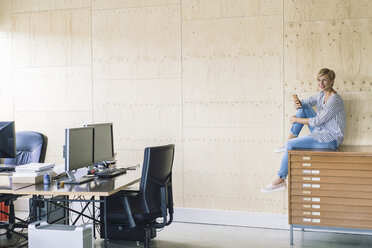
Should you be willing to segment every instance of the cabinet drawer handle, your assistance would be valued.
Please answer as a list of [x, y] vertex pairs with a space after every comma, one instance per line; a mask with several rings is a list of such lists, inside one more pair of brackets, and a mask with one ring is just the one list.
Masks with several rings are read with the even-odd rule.
[[320, 223], [320, 219], [313, 219], [312, 222], [316, 223]]
[[303, 201], [311, 201], [311, 198], [305, 198], [307, 197], [303, 198]]
[[321, 172], [318, 170], [312, 170], [311, 173], [314, 174], [319, 174]]
[[311, 218], [303, 218], [303, 221], [306, 222], [311, 222]]
[[311, 160], [311, 157], [306, 156], [302, 158], [304, 159], [302, 160]]
[[312, 181], [320, 181], [320, 178], [318, 177], [312, 177]]
[[311, 215], [311, 212], [308, 212], [304, 211], [303, 214], [306, 215]]
[[320, 205], [314, 205], [313, 203], [312, 208], [319, 209], [320, 209]]
[[304, 189], [305, 188], [308, 187], [311, 187], [311, 184], [303, 184]]
[[309, 177], [303, 177], [303, 180], [306, 181], [310, 181], [312, 179]]
[[312, 198], [312, 201], [315, 202], [320, 202], [320, 198]]
[[320, 188], [320, 185], [318, 184], [312, 184], [312, 188]]
[[303, 205], [303, 208], [311, 208], [311, 205]]
[[309, 191], [303, 190], [303, 194], [311, 194], [311, 191]]
[[311, 167], [311, 163], [303, 163], [303, 166], [306, 167]]
[[311, 174], [311, 170], [303, 170], [303, 174]]
[[312, 212], [312, 215], [320, 216], [320, 212]]

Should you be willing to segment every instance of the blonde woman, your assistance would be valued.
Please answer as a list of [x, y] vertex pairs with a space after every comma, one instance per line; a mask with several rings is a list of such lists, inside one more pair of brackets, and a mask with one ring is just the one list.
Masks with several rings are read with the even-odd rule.
[[[278, 152], [284, 152], [282, 159], [280, 168], [278, 172], [278, 177], [273, 180], [269, 185], [261, 189], [261, 192], [268, 193], [287, 189], [285, 181], [288, 173], [288, 151], [297, 148], [337, 148], [343, 141], [346, 124], [346, 118], [343, 101], [341, 97], [333, 88], [335, 77], [335, 72], [327, 68], [323, 68], [318, 72], [317, 77], [318, 86], [321, 91], [317, 94], [301, 101], [294, 100], [295, 107], [297, 110], [296, 115], [290, 118], [291, 128], [288, 140], [283, 146], [275, 151]], [[306, 136], [298, 137], [302, 129], [303, 125], [307, 125], [312, 133]], [[317, 113], [313, 110], [312, 106], [317, 106]]]

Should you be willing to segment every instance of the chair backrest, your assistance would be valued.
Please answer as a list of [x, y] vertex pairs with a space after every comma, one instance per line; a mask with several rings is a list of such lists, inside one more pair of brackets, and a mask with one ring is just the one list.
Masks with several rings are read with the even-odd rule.
[[[169, 145], [145, 148], [143, 168], [142, 169], [142, 175], [140, 185], [140, 201], [142, 208], [147, 214], [152, 213], [161, 212], [161, 192], [160, 188], [163, 187], [169, 188], [166, 193], [172, 194], [172, 169], [174, 157], [175, 146], [172, 144]], [[172, 197], [168, 195], [167, 199], [168, 201], [172, 199]], [[173, 206], [173, 202], [168, 202], [167, 205], [170, 204]]]
[[47, 148], [47, 136], [37, 132], [29, 131], [20, 131], [16, 133], [16, 151], [17, 155], [16, 159], [5, 159], [4, 162], [6, 164], [13, 164], [20, 165], [30, 163], [42, 163], [45, 161], [45, 157]]

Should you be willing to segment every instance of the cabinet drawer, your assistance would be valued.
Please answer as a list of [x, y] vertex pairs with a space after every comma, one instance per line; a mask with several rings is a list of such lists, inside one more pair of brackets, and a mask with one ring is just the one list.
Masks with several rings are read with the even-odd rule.
[[372, 229], [372, 221], [366, 220], [359, 220], [341, 219], [323, 218], [301, 217], [292, 216], [292, 223], [289, 224], [308, 225], [310, 225], [315, 226], [313, 225], [322, 226], [342, 227], [351, 228]]
[[371, 178], [353, 177], [331, 177], [315, 175], [303, 175], [299, 176], [299, 175], [296, 176], [291, 174], [289, 179], [291, 183], [298, 182], [302, 183], [305, 182], [323, 183], [334, 184], [332, 183], [339, 184], [343, 184], [350, 185], [354, 184], [365, 185], [372, 185], [372, 181]]
[[296, 154], [291, 154], [290, 157], [290, 161], [313, 162], [325, 162], [346, 163], [367, 163], [372, 164], [372, 156], [337, 156], [329, 154], [321, 155], [301, 154], [302, 155]]
[[291, 175], [304, 175], [302, 176], [310, 175], [317, 176], [317, 175], [321, 176], [348, 177], [368, 177], [372, 178], [372, 171], [360, 171], [340, 170], [336, 170], [338, 169], [333, 170], [321, 169], [323, 170], [315, 169], [291, 169]]
[[291, 195], [293, 196], [289, 196], [292, 203], [313, 204], [317, 205], [322, 204], [330, 204], [341, 205], [360, 206], [372, 206], [372, 199], [355, 199], [351, 198], [333, 197], [323, 197], [307, 196], [303, 196]]
[[304, 169], [330, 169], [351, 170], [372, 170], [372, 164], [362, 164], [342, 163], [331, 163], [311, 162], [307, 162], [303, 161], [301, 162], [291, 162], [291, 168]]
[[323, 211], [344, 212], [349, 212], [364, 213], [368, 213], [372, 214], [372, 207], [368, 206], [355, 206], [345, 205], [325, 204], [321, 204], [317, 203], [313, 204], [305, 203], [292, 203], [291, 206], [291, 210], [312, 211]]
[[291, 195], [309, 196], [312, 197], [321, 197], [321, 199], [323, 199], [322, 197], [336, 197], [351, 198], [372, 199], [372, 193], [370, 192], [346, 191], [324, 190], [311, 188], [309, 189], [291, 189]]
[[293, 210], [291, 213], [292, 217], [298, 217], [309, 218], [307, 217], [314, 218], [324, 218], [341, 219], [362, 220], [367, 220], [372, 221], [372, 214], [370, 213], [358, 213], [353, 211], [349, 212], [336, 212], [319, 210], [315, 210], [311, 211], [307, 210]]
[[342, 191], [350, 191], [367, 192], [371, 192], [372, 195], [372, 185], [360, 185], [334, 184], [320, 183], [320, 181], [312, 181], [311, 178], [308, 181], [306, 177], [305, 179], [302, 183], [298, 182], [291, 183], [291, 189], [319, 189], [323, 190]]

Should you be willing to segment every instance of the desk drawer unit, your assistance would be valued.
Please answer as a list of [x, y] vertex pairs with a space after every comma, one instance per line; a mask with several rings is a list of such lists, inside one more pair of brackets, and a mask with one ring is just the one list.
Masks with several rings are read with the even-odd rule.
[[298, 151], [289, 151], [289, 167], [288, 196], [289, 224], [297, 226], [316, 226], [341, 228], [362, 229], [372, 229], [372, 153], [368, 152], [312, 151]]

